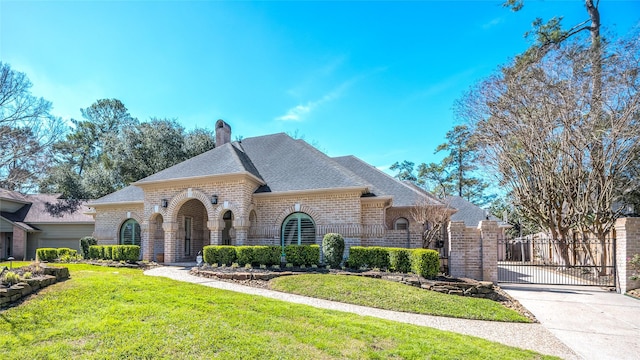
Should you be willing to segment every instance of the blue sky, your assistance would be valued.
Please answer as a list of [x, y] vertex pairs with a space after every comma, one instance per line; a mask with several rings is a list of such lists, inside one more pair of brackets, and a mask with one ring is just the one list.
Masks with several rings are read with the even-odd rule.
[[[33, 84], [32, 92], [53, 102], [53, 113], [66, 119], [81, 118], [80, 111], [100, 98], [118, 98], [143, 122], [151, 117], [175, 118], [187, 128], [202, 127], [212, 129], [216, 119], [222, 118], [232, 126], [232, 136], [250, 137], [278, 132], [299, 133], [331, 156], [353, 154], [382, 169], [397, 161], [408, 159], [417, 162], [437, 161], [441, 156], [432, 154], [436, 146], [444, 141], [445, 133], [457, 123], [451, 107], [464, 91], [529, 46], [523, 35], [535, 17], [564, 16], [566, 26], [588, 19], [582, 1], [527, 1], [523, 11], [515, 13], [501, 7], [501, 1], [303, 2], [149, 1], [0, 1], [0, 60], [27, 74]], [[602, 24], [617, 34], [627, 34], [640, 21], [640, 1], [601, 1]]]

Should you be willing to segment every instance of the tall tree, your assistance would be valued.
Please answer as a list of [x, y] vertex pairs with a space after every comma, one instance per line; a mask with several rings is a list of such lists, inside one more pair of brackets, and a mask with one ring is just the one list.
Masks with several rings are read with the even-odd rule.
[[418, 179], [415, 173], [414, 169], [415, 163], [405, 160], [402, 162], [396, 162], [390, 166], [390, 170], [398, 172], [395, 177], [402, 181], [409, 181], [413, 182], [418, 183]]
[[[470, 120], [487, 157], [491, 161], [525, 217], [546, 229], [558, 240], [558, 253], [567, 261], [570, 231], [589, 231], [603, 241], [613, 225], [617, 214], [613, 204], [621, 198], [621, 190], [629, 185], [622, 175], [632, 163], [640, 140], [640, 94], [640, 44], [636, 33], [627, 39], [597, 45], [598, 60], [594, 61], [593, 38], [586, 42], [580, 37], [569, 39], [546, 51], [544, 56], [524, 66], [517, 61], [511, 66], [507, 66], [477, 86], [458, 103], [458, 111]], [[593, 78], [606, 78], [605, 82]]]
[[483, 194], [489, 185], [474, 173], [478, 171], [478, 167], [477, 144], [468, 126], [464, 125], [458, 125], [446, 133], [447, 142], [441, 144], [436, 148], [435, 153], [443, 151], [447, 152], [447, 156], [442, 161], [442, 167], [447, 170], [449, 177], [449, 181], [453, 186], [456, 195], [478, 205], [483, 205], [491, 200]]
[[27, 191], [32, 188], [43, 168], [48, 163], [46, 159], [49, 153], [50, 147], [62, 134], [64, 129], [61, 119], [50, 114], [51, 103], [42, 98], [34, 97], [29, 89], [33, 86], [25, 74], [12, 70], [9, 64], [0, 62], [0, 187], [12, 190]]

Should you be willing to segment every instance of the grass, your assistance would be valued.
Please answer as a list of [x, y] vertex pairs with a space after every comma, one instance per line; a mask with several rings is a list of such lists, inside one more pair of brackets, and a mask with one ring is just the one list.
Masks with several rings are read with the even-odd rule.
[[3, 261], [5, 262], [0, 262], [0, 269], [4, 268], [2, 267], [6, 267], [9, 268], [11, 264], [13, 268], [16, 268], [29, 265], [32, 262], [26, 261], [14, 261], [11, 263], [8, 261]]
[[281, 277], [271, 280], [270, 286], [275, 290], [318, 298], [397, 311], [461, 318], [513, 322], [531, 322], [528, 318], [491, 300], [449, 295], [425, 290], [390, 281], [357, 276], [306, 274]]
[[48, 287], [32, 299], [0, 313], [0, 359], [46, 358], [51, 359], [182, 359], [205, 358], [238, 359], [266, 358], [293, 359], [307, 358], [320, 359], [343, 358], [360, 359], [404, 358], [437, 359], [533, 359], [548, 358], [533, 352], [509, 347], [481, 339], [433, 329], [294, 304], [155, 277], [144, 276], [140, 270], [110, 268], [87, 265], [70, 264], [71, 279]]

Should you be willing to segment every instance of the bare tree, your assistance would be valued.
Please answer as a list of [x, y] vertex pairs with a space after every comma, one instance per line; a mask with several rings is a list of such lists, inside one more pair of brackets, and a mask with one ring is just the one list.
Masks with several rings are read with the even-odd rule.
[[412, 207], [410, 213], [414, 221], [415, 221], [423, 225], [422, 238], [422, 248], [433, 248], [437, 242], [443, 239], [445, 229], [452, 215], [456, 210], [452, 208], [447, 204], [443, 205], [435, 205], [427, 199], [424, 199]]
[[[490, 163], [501, 176], [503, 183], [513, 193], [515, 202], [527, 218], [549, 231], [558, 244], [557, 251], [566, 264], [568, 260], [568, 243], [571, 231], [589, 231], [597, 236], [603, 243], [617, 216], [613, 204], [621, 198], [624, 189], [628, 187], [628, 178], [623, 175], [634, 159], [640, 140], [640, 93], [640, 43], [636, 34], [628, 39], [599, 45], [602, 60], [595, 64], [591, 48], [577, 39], [566, 41], [558, 48], [548, 51], [545, 57], [527, 67], [506, 67], [480, 84], [457, 104], [458, 114], [469, 119]], [[594, 81], [594, 77], [602, 78], [607, 81]]]
[[62, 135], [64, 128], [62, 121], [49, 113], [51, 106], [50, 102], [34, 96], [30, 93], [31, 84], [25, 74], [12, 70], [8, 64], [0, 62], [0, 187], [15, 190], [28, 190], [31, 186], [35, 186], [35, 180], [42, 171], [43, 166], [47, 163], [46, 158], [51, 145]]

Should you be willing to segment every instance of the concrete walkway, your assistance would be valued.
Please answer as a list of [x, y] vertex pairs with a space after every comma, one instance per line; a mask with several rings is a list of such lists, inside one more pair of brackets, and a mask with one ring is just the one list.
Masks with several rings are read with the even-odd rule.
[[617, 359], [640, 359], [640, 300], [595, 287], [538, 285], [528, 284], [501, 284], [502, 288], [535, 315], [540, 322], [558, 338], [572, 349], [581, 357], [588, 360]]
[[145, 275], [167, 277], [173, 279], [236, 292], [261, 296], [284, 301], [312, 306], [318, 308], [348, 312], [364, 316], [368, 316], [433, 328], [474, 336], [501, 343], [507, 345], [530, 350], [545, 354], [558, 356], [564, 359], [580, 359], [577, 355], [540, 324], [525, 324], [459, 319], [399, 312], [372, 308], [284, 293], [266, 289], [250, 287], [237, 284], [194, 276], [188, 273], [189, 266], [166, 266], [145, 271]]

